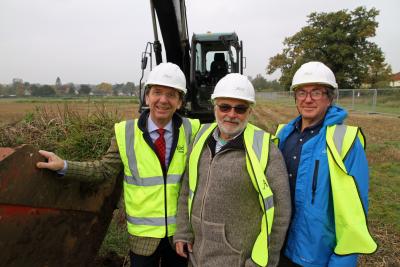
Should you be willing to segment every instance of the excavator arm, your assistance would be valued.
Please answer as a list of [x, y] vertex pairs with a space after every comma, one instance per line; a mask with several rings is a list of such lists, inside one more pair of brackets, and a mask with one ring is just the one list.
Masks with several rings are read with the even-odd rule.
[[[203, 122], [209, 122], [214, 120], [213, 112], [213, 108], [210, 98], [216, 84], [222, 77], [229, 73], [243, 73], [243, 47], [241, 42], [235, 32], [230, 32], [214, 33], [208, 32], [204, 34], [193, 34], [190, 46], [189, 42], [187, 22], [185, 0], [150, 0], [154, 37], [154, 42], [146, 44], [146, 49], [142, 56], [142, 76], [140, 82], [141, 85], [147, 62], [147, 55], [150, 55], [150, 62], [152, 62], [152, 45], [155, 54], [156, 64], [167, 61], [177, 64], [182, 70], [186, 77], [188, 91], [185, 97], [184, 104], [179, 112], [189, 117], [198, 118]], [[141, 99], [139, 111], [146, 109], [144, 98], [144, 93], [141, 87], [140, 94]], [[160, 30], [165, 51], [166, 61], [162, 57], [162, 46], [158, 34], [158, 28]], [[150, 52], [147, 51], [150, 45]]]
[[[174, 63], [178, 65], [182, 69], [186, 76], [187, 80], [188, 80], [190, 72], [190, 48], [187, 25], [185, 0], [150, 0], [151, 2], [152, 14], [156, 13], [159, 27], [161, 32], [166, 56], [166, 61]], [[153, 28], [155, 35], [154, 49], [156, 56], [156, 63], [158, 64], [162, 62], [161, 53], [161, 47], [158, 47], [159, 43], [157, 33], [157, 26], [155, 16], [152, 16], [153, 22]]]

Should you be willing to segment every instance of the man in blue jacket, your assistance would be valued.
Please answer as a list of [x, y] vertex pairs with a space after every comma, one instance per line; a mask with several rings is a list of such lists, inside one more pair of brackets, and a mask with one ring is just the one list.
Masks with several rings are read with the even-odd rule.
[[287, 166], [293, 207], [292, 220], [287, 234], [286, 243], [280, 261], [280, 266], [308, 266], [312, 267], [327, 266], [356, 266], [358, 253], [373, 253], [376, 249], [376, 245], [369, 234], [366, 224], [366, 214], [368, 207], [368, 165], [364, 149], [364, 138], [359, 128], [342, 125], [348, 113], [340, 107], [332, 104], [335, 95], [335, 91], [338, 87], [333, 73], [327, 66], [320, 62], [309, 62], [302, 65], [294, 75], [291, 88], [294, 92], [297, 109], [300, 115], [287, 125], [278, 127], [277, 138]]

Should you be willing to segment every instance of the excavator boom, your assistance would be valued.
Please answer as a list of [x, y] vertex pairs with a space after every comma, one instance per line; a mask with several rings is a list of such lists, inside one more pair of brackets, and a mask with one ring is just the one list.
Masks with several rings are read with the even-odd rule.
[[[155, 11], [162, 36], [167, 62], [171, 62], [178, 65], [182, 69], [186, 76], [186, 78], [189, 78], [190, 68], [190, 54], [189, 50], [190, 48], [187, 30], [186, 9], [184, 0], [151, 0], [152, 12]], [[153, 16], [153, 30], [156, 34], [157, 31], [155, 23], [155, 19]], [[162, 62], [157, 62], [158, 64]]]
[[[163, 62], [162, 55], [162, 46], [158, 34], [158, 26], [160, 29], [166, 57], [166, 62], [171, 62], [177, 64], [182, 70], [186, 77], [188, 91], [185, 97], [185, 102], [180, 112], [184, 115], [193, 118], [198, 118], [203, 122], [209, 122], [214, 120], [212, 105], [210, 99], [216, 83], [225, 75], [229, 73], [243, 73], [243, 65], [242, 44], [235, 32], [217, 33], [193, 34], [190, 47], [189, 42], [185, 0], [150, 0], [151, 11], [153, 24], [154, 39], [153, 46], [156, 59], [156, 64]], [[143, 53], [142, 64], [142, 71], [146, 68], [148, 52], [146, 47], [146, 52]], [[144, 93], [141, 89], [140, 95], [141, 99], [140, 111], [145, 108], [144, 99]]]

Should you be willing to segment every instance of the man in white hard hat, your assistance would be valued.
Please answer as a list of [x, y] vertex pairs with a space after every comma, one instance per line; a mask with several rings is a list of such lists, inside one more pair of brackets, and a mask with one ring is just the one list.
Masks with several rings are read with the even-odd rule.
[[95, 181], [100, 182], [111, 177], [115, 177], [123, 168], [124, 172], [124, 202], [127, 224], [130, 240], [130, 252], [131, 266], [138, 267], [159, 267], [160, 261], [162, 265], [171, 267], [187, 265], [187, 260], [179, 256], [171, 247], [170, 240], [175, 233], [176, 221], [177, 202], [181, 181], [181, 177], [185, 168], [188, 145], [194, 137], [200, 126], [199, 121], [183, 118], [174, 112], [182, 105], [183, 96], [186, 92], [186, 82], [184, 74], [177, 65], [170, 63], [161, 63], [152, 70], [145, 85], [146, 89], [145, 96], [149, 110], [142, 113], [138, 119], [120, 122], [115, 125], [115, 135], [106, 154], [101, 160], [92, 162], [80, 162], [64, 161], [53, 153], [45, 151], [39, 152], [48, 159], [48, 163], [42, 162], [37, 163], [38, 168], [46, 168], [64, 173], [64, 179], [72, 178], [91, 182]]
[[214, 102], [214, 108], [216, 123], [202, 125], [192, 146], [187, 169], [184, 176], [178, 205], [177, 228], [174, 240], [178, 254], [189, 258], [193, 266], [276, 266], [289, 222], [291, 209], [286, 169], [281, 153], [270, 140], [270, 134], [248, 123], [255, 101], [254, 88], [246, 76], [237, 73], [225, 75], [217, 84], [211, 98]]
[[334, 74], [327, 66], [320, 62], [309, 62], [302, 65], [294, 75], [291, 88], [294, 92], [297, 109], [300, 115], [286, 125], [279, 125], [277, 132], [277, 138], [287, 166], [292, 200], [293, 214], [281, 260], [279, 266], [308, 266], [313, 267], [332, 266], [356, 266], [357, 260], [357, 253], [373, 253], [376, 249], [376, 245], [368, 231], [366, 221], [366, 214], [368, 206], [368, 166], [364, 148], [365, 139], [358, 127], [348, 126], [343, 123], [348, 114], [345, 110], [333, 104], [335, 91], [338, 87]]

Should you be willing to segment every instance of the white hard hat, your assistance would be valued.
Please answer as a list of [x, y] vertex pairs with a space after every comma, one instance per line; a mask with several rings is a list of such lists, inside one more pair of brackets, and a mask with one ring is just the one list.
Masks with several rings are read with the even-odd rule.
[[216, 98], [223, 97], [239, 99], [251, 102], [251, 103], [255, 103], [255, 91], [252, 83], [248, 80], [247, 76], [237, 73], [228, 74], [218, 81], [211, 96], [212, 101]]
[[290, 88], [292, 90], [296, 90], [299, 86], [307, 84], [320, 84], [327, 85], [333, 88], [337, 89], [338, 87], [334, 74], [331, 69], [321, 62], [317, 62], [313, 61], [314, 62], [309, 62], [302, 65], [296, 72], [293, 77], [292, 84]]
[[159, 85], [171, 87], [176, 89], [186, 94], [187, 91], [186, 86], [186, 79], [184, 74], [180, 68], [175, 64], [167, 62], [169, 63], [161, 63], [154, 68], [149, 74], [148, 78], [145, 84], [145, 88], [152, 85]]

